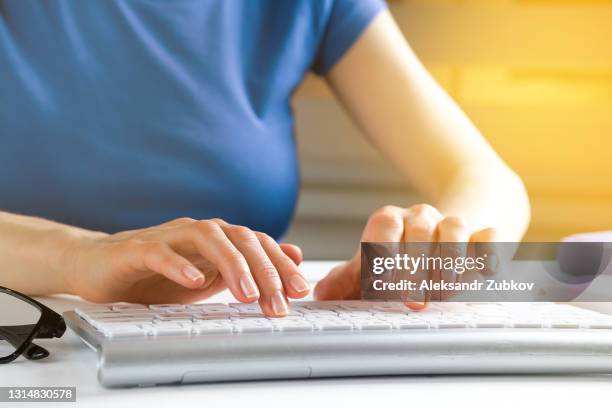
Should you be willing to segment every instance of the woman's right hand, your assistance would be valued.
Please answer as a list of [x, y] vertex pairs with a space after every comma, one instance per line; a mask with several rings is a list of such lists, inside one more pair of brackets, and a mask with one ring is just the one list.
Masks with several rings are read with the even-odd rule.
[[310, 289], [307, 280], [302, 276], [297, 267], [302, 261], [302, 251], [296, 246], [288, 244], [279, 244], [271, 237], [243, 226], [229, 224], [220, 219], [202, 220], [180, 218], [164, 224], [144, 229], [121, 232], [113, 235], [99, 234], [73, 240], [64, 252], [61, 264], [65, 266], [64, 276], [71, 292], [93, 302], [111, 302], [122, 301], [138, 303], [188, 303], [209, 297], [228, 287], [238, 301], [248, 303], [258, 301], [265, 315], [276, 317], [285, 316], [288, 312], [287, 298], [301, 298], [307, 295]]

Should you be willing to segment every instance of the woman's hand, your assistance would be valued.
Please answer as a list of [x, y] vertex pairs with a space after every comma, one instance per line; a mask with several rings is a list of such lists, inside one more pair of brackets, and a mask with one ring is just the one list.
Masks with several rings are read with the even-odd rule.
[[[426, 204], [419, 204], [406, 209], [393, 206], [386, 206], [375, 212], [369, 219], [363, 232], [361, 242], [456, 242], [461, 243], [474, 242], [486, 242], [495, 241], [495, 229], [491, 228], [474, 231], [460, 218], [452, 216], [445, 217], [435, 208]], [[361, 255], [359, 249], [353, 259], [332, 269], [328, 275], [318, 283], [315, 289], [315, 298], [319, 300], [358, 299], [360, 295]], [[424, 307], [423, 303], [410, 303], [409, 306], [416, 309]]]
[[62, 264], [68, 266], [66, 279], [73, 293], [93, 302], [109, 302], [122, 301], [142, 303], [188, 303], [208, 297], [228, 287], [238, 301], [248, 303], [258, 301], [267, 316], [285, 316], [288, 312], [287, 297], [302, 298], [309, 293], [309, 284], [296, 267], [302, 262], [302, 253], [298, 247], [286, 244], [278, 244], [269, 235], [253, 231], [243, 226], [233, 225], [218, 219], [196, 221], [188, 218], [183, 218], [149, 228], [123, 232], [112, 235], [102, 235], [80, 239], [70, 245], [64, 254]]

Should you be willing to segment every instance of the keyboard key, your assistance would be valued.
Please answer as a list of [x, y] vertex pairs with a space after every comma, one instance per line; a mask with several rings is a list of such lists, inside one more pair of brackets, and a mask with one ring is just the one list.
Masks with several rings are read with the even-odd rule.
[[164, 321], [173, 321], [177, 322], [182, 321], [192, 321], [192, 315], [191, 313], [181, 312], [175, 312], [173, 313], [160, 313], [155, 316], [156, 321], [157, 320]]
[[223, 322], [221, 321], [201, 321], [191, 325], [191, 330], [192, 334], [197, 334], [201, 335], [210, 334], [228, 334], [233, 332], [233, 328], [232, 324], [228, 321]]
[[267, 318], [241, 318], [233, 317], [229, 320], [234, 324], [271, 324], [271, 320]]
[[405, 321], [397, 320], [395, 321], [390, 321], [391, 325], [396, 329], [402, 330], [413, 329], [426, 329], [430, 328], [429, 323], [422, 321], [421, 322], [417, 321]]
[[335, 310], [327, 309], [318, 309], [296, 308], [295, 311], [301, 315], [313, 315], [311, 316], [319, 315], [334, 316], [338, 316], [338, 314]]
[[114, 304], [116, 305], [111, 305], [110, 309], [114, 311], [125, 311], [130, 312], [138, 310], [142, 310], [147, 311], [150, 309], [147, 306], [138, 304]]
[[163, 312], [176, 311], [181, 311], [185, 310], [185, 306], [180, 304], [151, 304], [153, 305], [149, 305], [149, 309], [155, 311]]
[[411, 310], [401, 302], [390, 302], [384, 303], [377, 304], [368, 310], [374, 312], [379, 312], [394, 313], [403, 314]]
[[343, 302], [333, 301], [297, 301], [289, 303], [291, 308], [302, 308], [311, 310], [315, 309], [320, 310], [329, 310], [333, 311], [339, 309], [339, 305]]
[[235, 309], [225, 304], [219, 303], [205, 303], [203, 304], [198, 304], [186, 305], [186, 310], [191, 311], [195, 311], [203, 313], [220, 314], [229, 314], [236, 310]]
[[90, 306], [82, 306], [78, 308], [75, 309], [75, 313], [80, 316], [86, 315], [90, 313], [103, 312], [107, 312], [111, 311], [110, 307], [109, 307], [102, 305], [94, 305]]
[[232, 322], [236, 331], [245, 333], [248, 332], [270, 332], [274, 330], [274, 327], [270, 321], [270, 320], [263, 318], [249, 318], [245, 319], [233, 319]]
[[368, 311], [374, 307], [375, 303], [373, 302], [361, 302], [363, 303], [344, 304], [339, 307], [339, 310], [352, 311]]
[[224, 320], [229, 321], [231, 316], [232, 315], [218, 314], [206, 314], [196, 313], [192, 315], [192, 317], [193, 321], [204, 320]]
[[364, 330], [389, 330], [393, 328], [393, 325], [389, 322], [381, 320], [373, 319], [360, 319], [358, 320], [353, 320], [352, 322], [357, 329]]
[[119, 311], [116, 311], [107, 310], [103, 311], [92, 311], [82, 312], [82, 316], [92, 318], [115, 317], [121, 316], [123, 314]]
[[307, 321], [311, 322], [320, 321], [334, 321], [338, 320], [340, 321], [344, 321], [346, 320], [340, 318], [337, 314], [306, 314], [302, 317]]
[[101, 325], [111, 325], [132, 324], [137, 324], [152, 323], [154, 319], [150, 318], [143, 318], [120, 317], [110, 319], [99, 319], [95, 321]]
[[346, 319], [357, 318], [370, 318], [374, 317], [373, 313], [367, 310], [360, 310], [356, 311], [347, 311], [349, 312], [340, 311], [338, 312], [338, 316], [342, 318], [348, 318]]
[[141, 327], [150, 335], [160, 336], [167, 335], [188, 335], [192, 332], [190, 326], [184, 325], [178, 323], [160, 322], [149, 325], [142, 325]]
[[253, 333], [270, 332], [274, 331], [274, 327], [271, 325], [267, 326], [253, 325], [235, 325], [234, 328], [236, 332], [241, 333]]
[[274, 319], [273, 324], [276, 330], [281, 331], [285, 331], [289, 332], [294, 331], [313, 331], [313, 324], [303, 319], [293, 319]]
[[385, 320], [406, 319], [411, 319], [424, 320], [415, 316], [415, 317], [400, 313], [389, 313], [385, 312], [383, 313], [375, 313], [372, 315], [376, 318], [377, 318]]
[[185, 304], [183, 309], [185, 312], [189, 312], [196, 313], [201, 312], [204, 305], [205, 304]]
[[347, 321], [338, 319], [316, 319], [311, 322], [314, 328], [318, 330], [325, 331], [347, 331], [353, 329], [353, 324]]
[[132, 310], [118, 311], [118, 313], [125, 314], [127, 314], [137, 316], [154, 316], [160, 312], [158, 312], [148, 309], [139, 309], [137, 310]]
[[254, 313], [262, 313], [262, 311], [260, 307], [257, 303], [248, 304], [240, 303], [230, 303], [229, 306], [236, 311]]
[[121, 326], [119, 327], [115, 326], [107, 327], [103, 330], [102, 330], [105, 336], [111, 338], [136, 337], [143, 337], [147, 334], [142, 328], [135, 325], [131, 325], [127, 326]]
[[125, 319], [125, 318], [140, 319], [153, 318], [158, 314], [154, 313], [137, 313], [115, 312], [111, 314], [111, 313], [95, 316], [94, 317], [99, 320], [112, 319], [120, 318]]
[[152, 323], [152, 320], [125, 319], [117, 318], [119, 319], [100, 320], [96, 320], [90, 323], [93, 326], [99, 329], [106, 326], [133, 325], [148, 324]]
[[432, 319], [439, 318], [443, 315], [440, 311], [432, 310], [426, 310], [428, 309], [421, 311], [413, 311], [406, 313], [407, 316], [416, 317], [423, 319]]

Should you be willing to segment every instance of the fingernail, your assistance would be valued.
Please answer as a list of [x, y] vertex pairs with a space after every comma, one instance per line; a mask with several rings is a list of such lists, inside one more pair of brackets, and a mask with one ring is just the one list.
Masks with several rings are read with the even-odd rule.
[[255, 283], [251, 277], [247, 275], [243, 275], [240, 280], [240, 285], [244, 295], [249, 299], [258, 298], [259, 296], [259, 291]]
[[204, 280], [205, 278], [204, 276], [198, 269], [191, 265], [187, 265], [183, 267], [182, 271], [185, 276], [189, 279], [193, 281]]
[[288, 312], [288, 306], [284, 296], [282, 292], [278, 291], [271, 296], [271, 301], [273, 312], [277, 315], [286, 315]]
[[405, 302], [405, 305], [409, 308], [414, 311], [419, 311], [423, 310], [428, 307], [427, 303], [423, 302], [424, 303], [414, 302]]
[[300, 275], [297, 274], [292, 277], [291, 276], [290, 282], [289, 282], [291, 286], [295, 291], [300, 292], [308, 291], [310, 288], [309, 283]]

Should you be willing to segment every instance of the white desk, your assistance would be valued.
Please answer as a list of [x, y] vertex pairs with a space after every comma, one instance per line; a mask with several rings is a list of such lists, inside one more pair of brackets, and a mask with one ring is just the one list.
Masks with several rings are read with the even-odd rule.
[[[0, 367], [0, 386], [77, 386], [77, 406], [113, 408], [120, 407], [167, 407], [257, 407], [294, 406], [351, 408], [356, 407], [376, 407], [382, 404], [392, 407], [452, 407], [459, 406], [482, 407], [567, 407], [610, 406], [612, 402], [612, 376], [425, 376], [269, 381], [178, 386], [109, 390], [100, 386], [96, 379], [96, 355], [68, 330], [62, 339], [36, 340], [52, 353], [46, 360], [35, 361], [19, 360]], [[323, 262], [306, 262], [301, 268], [313, 282], [326, 273], [332, 264]], [[60, 313], [84, 302], [73, 298], [43, 298], [43, 302]], [[225, 292], [210, 301], [231, 301], [230, 297]], [[15, 404], [20, 408], [31, 404]], [[74, 407], [73, 402], [64, 405]], [[40, 407], [40, 403], [30, 405]], [[9, 405], [0, 403], [0, 407]]]

